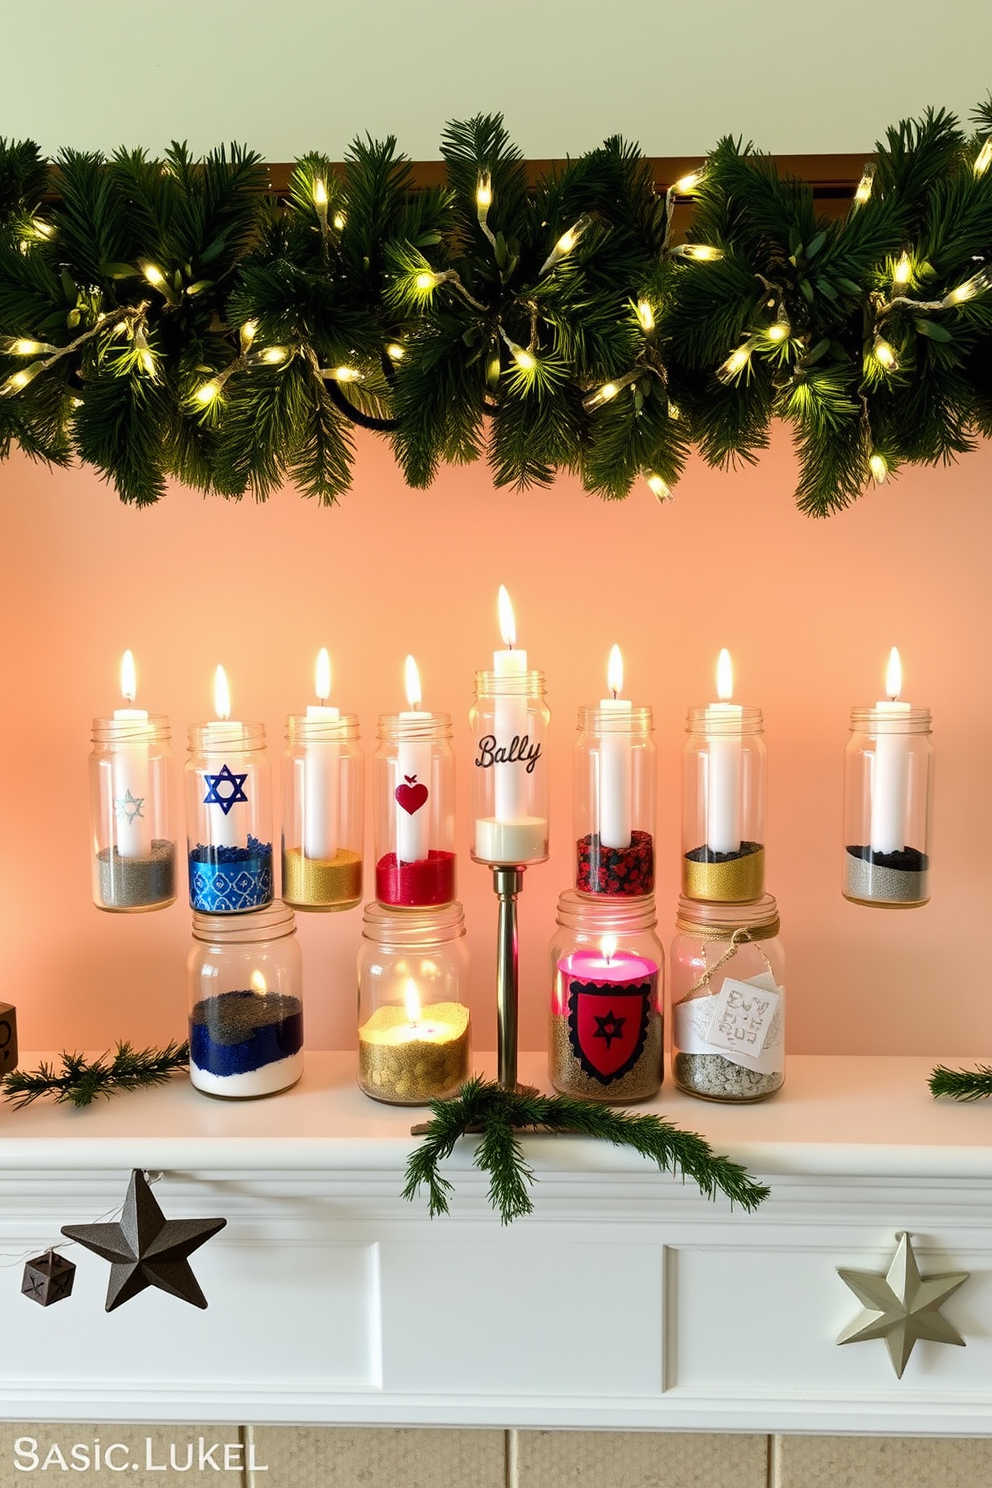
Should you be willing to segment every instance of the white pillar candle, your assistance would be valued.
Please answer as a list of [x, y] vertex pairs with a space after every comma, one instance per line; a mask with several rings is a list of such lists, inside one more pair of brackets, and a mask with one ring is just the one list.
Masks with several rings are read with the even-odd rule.
[[[230, 805], [225, 804], [244, 789], [235, 782], [215, 779], [225, 768], [233, 775], [251, 773], [240, 748], [246, 735], [242, 722], [229, 720], [231, 704], [229, 688], [224, 667], [218, 664], [215, 674], [214, 699], [218, 721], [207, 724], [205, 746], [211, 758], [211, 765], [200, 772], [202, 793], [209, 831], [209, 847], [248, 847], [250, 809], [247, 802], [234, 800]], [[208, 801], [207, 796], [218, 797]]]
[[[114, 721], [123, 726], [115, 732], [112, 773], [115, 845], [120, 858], [149, 857], [152, 851], [152, 833], [149, 753], [150, 733], [147, 711], [130, 707], [114, 711]], [[136, 692], [135, 667], [131, 651], [127, 649], [121, 662], [120, 683], [122, 696], [129, 705], [134, 703]]]
[[[909, 757], [909, 739], [905, 733], [879, 731], [876, 737], [871, 778], [870, 850], [874, 853], [885, 854], [902, 851], [906, 845], [906, 824], [908, 797]], [[888, 697], [875, 704], [883, 731], [889, 722], [896, 724], [898, 717], [910, 711], [911, 703], [898, 701], [902, 685], [901, 664], [898, 649], [893, 647], [890, 654], [886, 676], [886, 690]]]
[[395, 772], [390, 784], [394, 804], [396, 828], [396, 855], [398, 863], [413, 863], [427, 860], [429, 856], [431, 809], [431, 744], [429, 740], [404, 737], [404, 723], [414, 735], [421, 729], [429, 716], [421, 710], [421, 688], [418, 670], [414, 658], [407, 655], [405, 667], [405, 680], [409, 708], [399, 713], [400, 727]]
[[629, 726], [632, 703], [617, 697], [623, 686], [623, 662], [619, 646], [613, 645], [608, 666], [608, 685], [613, 696], [600, 701], [600, 710], [616, 717], [617, 729], [605, 728], [600, 734], [597, 783], [597, 805], [598, 833], [601, 847], [622, 851], [630, 846], [632, 835], [632, 744]]
[[732, 662], [725, 647], [720, 654], [717, 669], [717, 689], [720, 702], [710, 705], [706, 711], [706, 722], [715, 726], [707, 735], [706, 815], [706, 845], [712, 853], [739, 853], [742, 839], [742, 707], [731, 703], [733, 688]]
[[[514, 761], [494, 764], [494, 816], [496, 822], [512, 824], [526, 818], [526, 763]], [[496, 738], [495, 749], [510, 752], [514, 739], [518, 741], [516, 756], [528, 728], [527, 696], [522, 692], [518, 694], [496, 695], [494, 702], [494, 730]], [[498, 599], [500, 630], [506, 649], [496, 650], [493, 657], [493, 670], [497, 677], [523, 677], [527, 671], [527, 651], [516, 648], [516, 630], [513, 609], [505, 586], [501, 586]]]
[[[332, 860], [337, 853], [339, 828], [339, 747], [333, 740], [304, 746], [303, 760], [297, 761], [297, 767], [303, 770], [303, 854], [307, 859]], [[315, 689], [319, 704], [306, 706], [306, 718], [315, 722], [337, 722], [340, 717], [340, 709], [326, 705], [331, 689], [330, 657], [325, 647], [320, 649], [316, 666]]]

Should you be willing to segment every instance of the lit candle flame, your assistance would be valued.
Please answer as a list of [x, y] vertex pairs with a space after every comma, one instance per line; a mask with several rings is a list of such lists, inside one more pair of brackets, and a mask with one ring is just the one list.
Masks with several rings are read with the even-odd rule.
[[416, 662], [412, 655], [407, 655], [405, 665], [405, 686], [408, 705], [411, 710], [419, 710], [421, 706], [422, 696], [420, 677]]
[[214, 693], [215, 711], [219, 720], [229, 720], [231, 711], [231, 701], [229, 687], [225, 671], [222, 665], [218, 665], [215, 674]]
[[886, 694], [890, 700], [895, 701], [899, 696], [902, 689], [902, 674], [901, 661], [898, 649], [894, 646], [891, 650], [887, 666], [885, 688]]
[[499, 589], [498, 602], [499, 625], [504, 645], [512, 649], [516, 644], [516, 630], [514, 613], [508, 593], [505, 586], [501, 585]]
[[602, 953], [607, 963], [611, 962], [613, 957], [616, 952], [618, 944], [618, 937], [612, 935], [608, 935], [603, 937], [600, 944]]
[[624, 675], [622, 654], [618, 645], [614, 644], [611, 650], [608, 663], [608, 687], [615, 699], [622, 692]]
[[407, 978], [404, 989], [404, 1000], [407, 1017], [411, 1024], [416, 1025], [420, 1019], [422, 1012], [421, 1003], [416, 983], [412, 978]]
[[331, 666], [329, 654], [326, 648], [321, 648], [318, 654], [315, 671], [315, 692], [320, 703], [325, 704], [331, 692]]
[[136, 675], [134, 659], [131, 650], [127, 649], [123, 655], [120, 670], [120, 688], [122, 696], [129, 704], [133, 704], [136, 694]]
[[250, 983], [253, 990], [260, 995], [265, 995], [268, 991], [267, 984], [264, 975], [257, 969], [251, 973], [250, 979]]
[[728, 650], [724, 647], [720, 653], [717, 665], [717, 694], [720, 702], [729, 702], [733, 695], [733, 676], [732, 661]]

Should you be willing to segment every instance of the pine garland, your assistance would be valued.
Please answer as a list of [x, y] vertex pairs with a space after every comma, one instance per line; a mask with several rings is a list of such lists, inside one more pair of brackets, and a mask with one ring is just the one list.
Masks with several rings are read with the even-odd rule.
[[[948, 463], [992, 428], [992, 99], [975, 110], [972, 131], [935, 109], [888, 129], [843, 220], [821, 217], [808, 184], [781, 177], [772, 161], [732, 138], [719, 141], [700, 174], [660, 195], [639, 149], [615, 137], [529, 187], [524, 163], [497, 115], [449, 124], [442, 139], [447, 185], [417, 190], [394, 139], [356, 141], [341, 169], [316, 152], [298, 160], [284, 199], [267, 196], [260, 158], [239, 145], [196, 159], [177, 143], [159, 160], [126, 148], [109, 157], [66, 149], [49, 165], [32, 142], [0, 142], [0, 459], [14, 447], [57, 465], [80, 459], [109, 479], [126, 503], [157, 502], [171, 479], [230, 498], [265, 498], [286, 480], [322, 503], [333, 504], [351, 485], [356, 424], [386, 437], [410, 486], [428, 486], [442, 464], [487, 460], [497, 487], [542, 487], [567, 470], [591, 493], [622, 499], [640, 477], [664, 500], [694, 447], [714, 467], [756, 460], [776, 419], [789, 425], [798, 457], [798, 506], [822, 517], [907, 464]], [[696, 199], [688, 242], [672, 245], [672, 208], [678, 195]]]
[[992, 1096], [992, 1066], [980, 1064], [976, 1070], [954, 1070], [939, 1064], [931, 1073], [929, 1080], [929, 1087], [934, 1097], [948, 1096], [960, 1101], [974, 1101]]
[[526, 1187], [534, 1180], [518, 1140], [519, 1132], [580, 1134], [631, 1147], [656, 1163], [659, 1170], [690, 1177], [708, 1199], [720, 1192], [747, 1211], [753, 1211], [771, 1191], [748, 1175], [744, 1167], [716, 1154], [701, 1136], [683, 1130], [652, 1114], [632, 1114], [561, 1095], [550, 1097], [531, 1091], [506, 1092], [497, 1084], [477, 1077], [465, 1082], [456, 1098], [431, 1102], [432, 1120], [424, 1126], [425, 1139], [409, 1158], [403, 1197], [413, 1201], [422, 1186], [427, 1188], [430, 1217], [449, 1213], [449, 1198], [454, 1186], [439, 1171], [440, 1162], [450, 1157], [459, 1139], [468, 1134], [480, 1134], [473, 1163], [490, 1177], [488, 1198], [504, 1224], [532, 1212], [533, 1206]]
[[163, 1048], [133, 1049], [129, 1042], [119, 1042], [112, 1057], [104, 1055], [90, 1062], [82, 1054], [62, 1052], [60, 1072], [53, 1064], [42, 1062], [35, 1071], [14, 1070], [0, 1079], [0, 1092], [19, 1109], [46, 1095], [53, 1095], [56, 1103], [69, 1103], [78, 1109], [87, 1106], [98, 1096], [105, 1096], [167, 1082], [172, 1073], [187, 1069], [189, 1060], [189, 1044], [172, 1041]]

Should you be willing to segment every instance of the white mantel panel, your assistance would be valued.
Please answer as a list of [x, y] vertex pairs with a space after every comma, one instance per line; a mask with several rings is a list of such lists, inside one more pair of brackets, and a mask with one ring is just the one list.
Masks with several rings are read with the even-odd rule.
[[445, 1395], [469, 1390], [478, 1397], [557, 1393], [578, 1399], [659, 1399], [662, 1375], [662, 1250], [659, 1236], [626, 1235], [620, 1247], [611, 1225], [562, 1226], [518, 1221], [507, 1231], [487, 1223], [458, 1223], [414, 1239], [397, 1240], [383, 1247], [383, 1379], [386, 1390], [417, 1390], [429, 1385]]

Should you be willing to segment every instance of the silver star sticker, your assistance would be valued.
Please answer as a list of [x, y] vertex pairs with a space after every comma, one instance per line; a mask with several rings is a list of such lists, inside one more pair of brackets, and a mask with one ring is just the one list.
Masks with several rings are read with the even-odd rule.
[[965, 1341], [957, 1331], [939, 1312], [939, 1306], [969, 1278], [970, 1273], [944, 1273], [923, 1278], [919, 1272], [909, 1232], [898, 1232], [896, 1252], [886, 1275], [838, 1268], [838, 1274], [863, 1304], [865, 1310], [837, 1337], [838, 1344], [881, 1338], [885, 1340], [896, 1376], [900, 1379], [917, 1341], [924, 1340], [966, 1347]]

